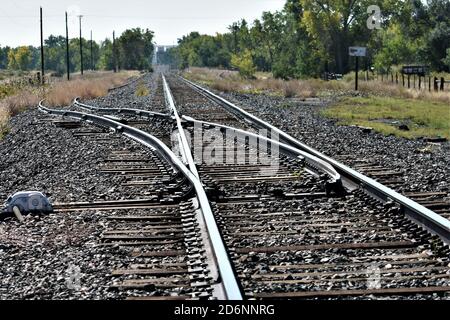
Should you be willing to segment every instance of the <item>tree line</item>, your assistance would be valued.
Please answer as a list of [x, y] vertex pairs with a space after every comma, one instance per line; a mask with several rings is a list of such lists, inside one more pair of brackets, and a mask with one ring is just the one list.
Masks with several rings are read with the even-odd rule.
[[[148, 29], [144, 30], [140, 28], [126, 29], [116, 40], [115, 48], [111, 39], [107, 38], [99, 43], [82, 38], [83, 56], [83, 69], [104, 70], [113, 70], [115, 66], [114, 55], [116, 58], [116, 64], [119, 69], [134, 70], [143, 70], [150, 69], [151, 65], [154, 47], [152, 41], [155, 34]], [[24, 46], [13, 48], [7, 47], [0, 47], [0, 69], [20, 70], [23, 71], [40, 69], [41, 60], [40, 55], [40, 47]], [[66, 38], [62, 36], [58, 36], [50, 35], [44, 42], [44, 64], [46, 70], [51, 70], [56, 73], [61, 75], [66, 72]], [[80, 45], [80, 38], [74, 38], [69, 40], [69, 67], [71, 72], [78, 72], [81, 68]], [[91, 58], [91, 47], [92, 49], [92, 61]]]
[[[430, 66], [433, 71], [450, 71], [450, 1], [444, 0], [363, 0], [287, 0], [283, 10], [275, 12], [264, 12], [261, 18], [249, 23], [245, 19], [228, 26], [228, 32], [212, 36], [192, 32], [178, 40], [178, 47], [171, 49], [162, 59], [182, 69], [191, 66], [208, 67], [237, 68], [245, 76], [251, 76], [256, 70], [273, 72], [274, 76], [284, 78], [297, 78], [318, 76], [325, 71], [340, 73], [346, 73], [352, 70], [352, 61], [348, 54], [348, 46], [364, 46], [368, 48], [368, 55], [363, 62], [363, 68], [374, 67], [377, 71], [388, 72], [394, 66], [405, 64], [422, 64]], [[369, 10], [369, 6], [377, 5], [381, 12]]]

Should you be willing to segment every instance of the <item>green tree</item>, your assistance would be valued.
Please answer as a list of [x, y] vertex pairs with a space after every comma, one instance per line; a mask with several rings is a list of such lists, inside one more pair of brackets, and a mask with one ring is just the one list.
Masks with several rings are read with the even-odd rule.
[[450, 48], [447, 48], [446, 52], [446, 56], [443, 60], [442, 58], [442, 63], [443, 61], [444, 65], [446, 65], [448, 70], [450, 70]]
[[106, 70], [113, 70], [114, 68], [113, 50], [113, 46], [111, 40], [107, 39], [105, 39], [101, 44], [99, 50], [99, 56], [100, 54], [99, 61], [99, 68]]
[[122, 69], [131, 69], [142, 70], [150, 68], [153, 54], [154, 46], [152, 42], [154, 36], [153, 32], [147, 29], [145, 30], [138, 28], [130, 29], [124, 31], [118, 40], [119, 47], [120, 65]]
[[45, 65], [46, 69], [55, 71], [60, 74], [66, 73], [66, 64], [65, 60], [66, 54], [66, 39], [61, 36], [55, 36], [51, 35], [48, 39], [45, 40]]
[[6, 69], [8, 66], [8, 54], [10, 50], [11, 49], [7, 46], [5, 47], [0, 47], [0, 69]]
[[255, 65], [254, 67], [251, 51], [247, 49], [243, 53], [237, 54], [232, 54], [231, 59], [231, 65], [239, 70], [240, 75], [245, 78], [253, 78], [256, 71]]
[[13, 50], [10, 50], [8, 54], [8, 68], [12, 69], [13, 70], [20, 70], [22, 71], [29, 70], [31, 66], [32, 58], [32, 52], [29, 47], [25, 46], [21, 46]]
[[382, 47], [374, 56], [375, 69], [385, 71], [389, 70], [392, 65], [396, 65], [404, 63], [408, 64], [413, 63], [416, 61], [414, 53], [417, 49], [417, 44], [410, 40], [405, 38], [398, 24], [393, 24], [388, 28], [380, 32]]

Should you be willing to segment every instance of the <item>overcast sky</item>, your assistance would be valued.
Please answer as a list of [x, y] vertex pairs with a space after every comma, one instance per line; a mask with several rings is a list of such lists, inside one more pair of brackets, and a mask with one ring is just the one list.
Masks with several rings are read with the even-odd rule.
[[0, 0], [0, 46], [39, 45], [39, 6], [43, 6], [44, 18], [44, 38], [51, 34], [58, 35], [65, 35], [65, 24], [64, 12], [69, 11], [69, 37], [78, 37], [78, 20], [77, 15], [85, 15], [82, 19], [83, 27], [83, 37], [89, 38], [92, 29], [94, 40], [99, 41], [111, 36], [113, 30], [120, 35], [125, 29], [133, 27], [149, 28], [155, 32], [155, 41], [159, 44], [169, 45], [175, 44], [177, 39], [192, 31], [197, 31], [208, 34], [214, 34], [218, 32], [225, 32], [228, 25], [244, 17], [249, 22], [260, 17], [263, 11], [281, 10], [286, 0], [120, 0], [81, 0], [77, 1], [55, 0]]

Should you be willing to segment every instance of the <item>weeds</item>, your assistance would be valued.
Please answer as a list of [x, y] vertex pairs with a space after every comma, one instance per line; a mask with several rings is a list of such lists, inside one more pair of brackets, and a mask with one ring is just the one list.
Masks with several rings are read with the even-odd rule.
[[[346, 97], [341, 99], [333, 106], [322, 111], [322, 115], [331, 118], [337, 119], [340, 124], [349, 125], [355, 125], [371, 127], [375, 130], [386, 135], [392, 134], [406, 138], [429, 137], [441, 136], [450, 139], [450, 108], [447, 103], [432, 101], [373, 96], [366, 97]], [[398, 125], [402, 123], [407, 124], [409, 130], [401, 130]]]
[[103, 73], [96, 75], [92, 74], [82, 79], [77, 77], [71, 81], [58, 81], [44, 87], [35, 87], [31, 86], [25, 87], [17, 87], [12, 89], [8, 89], [8, 96], [4, 97], [0, 101], [0, 140], [9, 130], [9, 118], [29, 108], [37, 106], [40, 100], [45, 98], [48, 106], [58, 106], [69, 105], [75, 97], [80, 97], [86, 99], [94, 98], [106, 95], [109, 88], [123, 84], [132, 75], [128, 72], [124, 72], [119, 74]]
[[136, 96], [141, 97], [148, 96], [149, 94], [149, 90], [145, 85], [143, 82], [139, 82], [139, 84], [137, 86], [135, 94]]
[[9, 121], [8, 121], [10, 116], [8, 111], [6, 108], [2, 108], [0, 105], [0, 141], [9, 131]]
[[[332, 95], [348, 95], [354, 92], [354, 73], [347, 74], [342, 81], [325, 81], [318, 79], [296, 80], [287, 80], [275, 79], [269, 74], [256, 74], [256, 79], [245, 79], [239, 76], [238, 72], [215, 69], [201, 68], [189, 68], [184, 74], [184, 76], [194, 81], [200, 82], [213, 88], [225, 92], [260, 93], [273, 94], [288, 97], [305, 98]], [[424, 89], [420, 90], [404, 88], [400, 85], [386, 81], [383, 82], [378, 80], [366, 81], [360, 80], [359, 90], [362, 94], [420, 100], [424, 100], [447, 103], [450, 103], [450, 92], [430, 92]]]

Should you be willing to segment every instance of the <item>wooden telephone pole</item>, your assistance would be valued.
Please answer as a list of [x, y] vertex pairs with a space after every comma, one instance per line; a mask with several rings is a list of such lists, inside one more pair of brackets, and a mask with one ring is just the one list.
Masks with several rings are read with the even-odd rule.
[[40, 34], [41, 50], [41, 84], [44, 84], [44, 58], [43, 33], [43, 14], [42, 7], [40, 7]]
[[84, 72], [83, 67], [83, 56], [82, 39], [82, 34], [81, 21], [83, 16], [82, 15], [78, 15], [79, 19], [80, 37], [80, 60], [81, 64], [80, 68], [81, 70], [81, 74], [82, 76]]
[[65, 13], [66, 31], [66, 61], [67, 79], [69, 82], [70, 78], [70, 69], [69, 52], [69, 43], [68, 26], [68, 15], [66, 11]]

